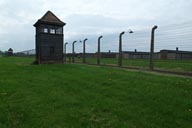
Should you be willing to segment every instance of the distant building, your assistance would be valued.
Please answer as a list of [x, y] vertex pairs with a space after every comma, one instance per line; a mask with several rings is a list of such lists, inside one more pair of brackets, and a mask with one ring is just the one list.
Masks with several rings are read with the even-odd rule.
[[[111, 52], [109, 49], [109, 52], [100, 52], [101, 56], [101, 58], [117, 58], [118, 57], [118, 53], [116, 52]], [[94, 55], [95, 59], [96, 57], [97, 59], [98, 53], [97, 51]]]
[[36, 50], [34, 49], [30, 49], [32, 50], [28, 50], [15, 53], [14, 55], [19, 56], [35, 56], [36, 54]]
[[110, 52], [101, 52], [101, 58], [117, 58], [118, 54], [117, 52], [113, 52], [109, 51]]
[[28, 56], [31, 56], [36, 54], [36, 50], [34, 49], [30, 49], [32, 50], [28, 50], [21, 52]]
[[[160, 52], [155, 52], [153, 58], [155, 59], [176, 60], [192, 60], [192, 51], [180, 51], [177, 47], [176, 50], [160, 50]], [[150, 57], [150, 52], [139, 52], [136, 50], [134, 51], [123, 51], [123, 58], [128, 59], [149, 59]]]
[[36, 61], [39, 63], [59, 63], [63, 62], [63, 42], [64, 38], [63, 33], [63, 26], [66, 24], [58, 18], [50, 11], [48, 11], [45, 15], [34, 24], [34, 27], [36, 27]]
[[176, 50], [161, 50], [159, 53], [160, 59], [164, 59], [175, 60], [190, 60], [191, 59], [192, 61], [192, 52], [190, 51], [179, 51], [178, 47]]
[[150, 53], [149, 52], [145, 52], [131, 51], [123, 51], [123, 58], [134, 59], [148, 59], [150, 55]]
[[7, 56], [12, 56], [13, 54], [13, 49], [11, 48], [9, 48], [7, 54], [9, 55]]
[[[154, 59], [159, 59], [164, 60], [162, 59], [173, 60], [192, 60], [192, 51], [179, 51], [178, 47], [176, 50], [160, 50], [160, 52], [155, 52], [153, 56]], [[126, 59], [149, 59], [150, 57], [150, 52], [143, 52], [135, 50], [136, 51], [123, 51], [123, 58]], [[101, 58], [118, 58], [119, 54], [118, 52], [101, 52]], [[86, 57], [89, 58], [97, 58], [98, 53], [97, 52], [95, 53], [86, 53]], [[82, 57], [82, 53], [77, 53], [79, 54], [75, 54], [75, 57]], [[68, 57], [72, 55], [72, 54], [67, 53], [69, 54], [67, 54]]]

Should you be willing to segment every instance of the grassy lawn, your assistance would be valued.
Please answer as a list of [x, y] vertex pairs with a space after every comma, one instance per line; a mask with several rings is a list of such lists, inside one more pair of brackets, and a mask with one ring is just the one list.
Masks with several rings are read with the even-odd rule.
[[[182, 71], [187, 72], [185, 71], [192, 72], [192, 60], [155, 60], [154, 63], [155, 69], [160, 69], [174, 71]], [[139, 67], [147, 69], [149, 68], [149, 60], [143, 59], [124, 59], [123, 62], [123, 66], [134, 67]], [[110, 58], [102, 58], [101, 60], [101, 64], [105, 64], [106, 65], [108, 64], [113, 65], [117, 65], [118, 61], [118, 59]], [[87, 58], [87, 63], [94, 64], [98, 63], [97, 62], [96, 58]], [[75, 58], [76, 62], [82, 62], [82, 58]]]
[[140, 72], [136, 72], [104, 67], [96, 67], [73, 64], [30, 65], [34, 58], [0, 57], [0, 128], [41, 128], [75, 128], [73, 127], [92, 128], [110, 127], [119, 128], [192, 128], [192, 79], [188, 78], [169, 76], [156, 75]]

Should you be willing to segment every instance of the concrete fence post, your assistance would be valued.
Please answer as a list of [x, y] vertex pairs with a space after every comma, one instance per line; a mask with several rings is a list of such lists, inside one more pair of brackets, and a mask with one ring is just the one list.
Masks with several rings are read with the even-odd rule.
[[76, 62], [75, 61], [75, 55], [74, 46], [77, 41], [74, 41], [72, 44], [72, 63]]
[[150, 53], [150, 67], [149, 67], [152, 72], [154, 69], [154, 39], [155, 31], [158, 27], [159, 26], [155, 26], [152, 28], [151, 35], [151, 40]]
[[65, 64], [67, 61], [66, 57], [67, 59], [66, 49], [68, 42], [66, 42], [64, 46], [65, 46], [64, 59]]
[[121, 32], [119, 36], [119, 51], [118, 62], [118, 66], [121, 67], [122, 67], [122, 35], [126, 34], [124, 33], [126, 32]]
[[86, 52], [86, 48], [85, 44], [88, 39], [86, 38], [83, 42], [83, 62], [85, 65], [86, 61], [86, 55], [85, 57]]
[[100, 44], [101, 40], [103, 37], [104, 36], [100, 36], [98, 39], [98, 46], [97, 59], [97, 64], [100, 65], [101, 54], [100, 51]]

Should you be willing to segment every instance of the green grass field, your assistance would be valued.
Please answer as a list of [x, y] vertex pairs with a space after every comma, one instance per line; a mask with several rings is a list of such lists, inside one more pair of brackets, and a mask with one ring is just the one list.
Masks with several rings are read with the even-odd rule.
[[100, 128], [104, 127], [109, 128], [192, 128], [192, 79], [190, 78], [162, 75], [156, 75], [149, 73], [131, 71], [105, 67], [98, 67], [74, 64], [31, 65], [33, 58], [0, 57], [0, 128], [80, 128]]
[[[154, 63], [155, 69], [169, 70], [171, 71], [188, 72], [192, 72], [192, 60], [155, 60]], [[138, 67], [142, 68], [149, 69], [149, 60], [145, 59], [124, 59], [123, 62], [123, 66], [132, 67]], [[108, 65], [106, 64], [113, 65], [117, 65], [118, 61], [118, 59], [112, 58], [102, 58], [101, 60], [101, 64]], [[87, 63], [92, 64], [96, 64], [97, 62], [96, 58], [87, 58]], [[78, 62], [82, 62], [82, 58], [76, 58], [74, 59]]]

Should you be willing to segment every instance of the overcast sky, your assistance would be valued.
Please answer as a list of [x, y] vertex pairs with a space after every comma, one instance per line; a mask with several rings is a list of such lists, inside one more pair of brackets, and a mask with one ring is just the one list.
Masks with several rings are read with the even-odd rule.
[[[153, 25], [164, 26], [174, 24], [183, 24], [187, 27], [183, 29], [191, 28], [187, 31], [191, 32], [192, 25], [188, 23], [192, 21], [191, 11], [192, 13], [192, 0], [0, 0], [0, 50], [6, 51], [9, 48], [13, 48], [15, 52], [27, 50], [35, 48], [35, 29], [32, 25], [40, 18], [49, 10], [51, 11], [63, 21], [67, 23], [65, 27], [65, 41], [71, 42], [74, 40], [79, 40], [85, 38], [85, 37], [90, 38], [88, 46], [88, 51], [92, 51], [96, 47], [97, 37], [102, 34], [107, 37], [102, 41], [106, 43], [105, 44], [103, 50], [112, 50], [116, 51], [116, 48], [118, 44], [117, 41], [119, 32], [130, 29], [134, 30], [136, 34], [145, 30], [146, 35], [140, 34], [141, 39], [145, 37], [145, 41], [148, 43], [150, 35], [150, 30]], [[140, 43], [135, 46], [131, 47], [132, 50], [137, 47], [143, 50], [147, 50], [143, 48], [145, 44]], [[185, 50], [189, 50], [191, 38], [184, 42], [189, 45]], [[130, 35], [130, 40], [132, 38], [136, 39], [134, 36]], [[162, 44], [164, 48], [167, 43]], [[129, 40], [126, 36], [124, 40]], [[70, 45], [67, 50], [70, 51]], [[123, 48], [126, 50], [131, 50], [126, 48]], [[124, 47], [128, 46], [124, 44]], [[80, 48], [75, 50], [81, 50]], [[176, 42], [174, 40], [173, 44], [172, 45]], [[174, 27], [169, 27], [172, 29]], [[161, 33], [162, 35], [166, 33]], [[173, 30], [174, 32], [177, 30]]]

